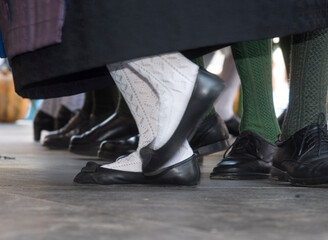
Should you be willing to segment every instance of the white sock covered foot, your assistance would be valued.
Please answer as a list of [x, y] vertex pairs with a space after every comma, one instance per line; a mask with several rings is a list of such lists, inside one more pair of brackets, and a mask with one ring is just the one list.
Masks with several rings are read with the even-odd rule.
[[[138, 150], [123, 158], [116, 160], [114, 163], [103, 165], [100, 167], [111, 169], [123, 171], [134, 172], [142, 172], [142, 161], [139, 155], [139, 151]], [[193, 155], [193, 151], [190, 146], [187, 140], [186, 139], [182, 146], [174, 155], [163, 167], [164, 168], [174, 165], [192, 156]]]
[[159, 97], [160, 106], [159, 107], [158, 130], [155, 141], [153, 143], [153, 149], [156, 150], [163, 146], [170, 138], [172, 136], [181, 120], [192, 94], [197, 76], [199, 67], [179, 53], [173, 53], [129, 61], [126, 63], [146, 79], [155, 91]]
[[[115, 162], [110, 164], [102, 165], [103, 168], [113, 169], [122, 171], [137, 172], [142, 172], [142, 162], [138, 151], [143, 147], [147, 145], [155, 139], [158, 131], [158, 121], [159, 99], [154, 91], [142, 77], [135, 70], [131, 68], [125, 63], [119, 63], [121, 64], [108, 65], [108, 69], [109, 69], [113, 78], [126, 101], [136, 121], [140, 135], [139, 144], [137, 151], [124, 158], [119, 159]], [[194, 153], [186, 140], [185, 142], [179, 150], [164, 167], [170, 166], [182, 161], [191, 156]]]

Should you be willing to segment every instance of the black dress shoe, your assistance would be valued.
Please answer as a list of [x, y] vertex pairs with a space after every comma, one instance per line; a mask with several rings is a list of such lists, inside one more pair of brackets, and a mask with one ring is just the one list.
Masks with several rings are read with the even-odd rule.
[[71, 118], [75, 116], [75, 115], [78, 111], [77, 112], [73, 112], [63, 105], [61, 105], [59, 109], [57, 111], [55, 115], [55, 129], [59, 129], [63, 127], [68, 123]]
[[224, 122], [218, 114], [216, 114], [202, 121], [200, 125], [197, 128], [197, 130], [189, 142], [195, 154], [199, 157], [205, 156], [210, 154], [224, 150], [229, 147], [229, 133], [226, 127]]
[[44, 130], [51, 131], [55, 130], [55, 118], [50, 115], [46, 113], [39, 109], [35, 116], [33, 121], [34, 139], [36, 141], [40, 141], [41, 131]]
[[171, 185], [185, 185], [190, 186], [198, 184], [200, 179], [200, 171], [196, 157], [193, 156], [183, 161], [167, 168], [159, 175], [153, 177], [149, 177], [145, 176], [141, 173], [137, 172], [131, 172], [115, 170], [103, 168], [98, 164], [94, 162], [88, 162], [84, 168], [82, 168], [81, 172], [74, 178], [74, 182], [82, 184], [100, 184], [104, 185], [119, 184], [148, 184]]
[[217, 164], [210, 175], [210, 179], [264, 179], [270, 177], [270, 171], [272, 163], [273, 154], [275, 150], [276, 146], [268, 142], [264, 139], [258, 134], [254, 132], [250, 131], [245, 131], [239, 135], [235, 141], [231, 146], [231, 151], [226, 155], [227, 152], [225, 153], [222, 161]]
[[90, 130], [86, 132], [81, 135], [72, 136], [70, 143], [69, 150], [74, 153], [79, 154], [91, 156], [96, 156], [100, 145], [103, 141], [108, 140], [118, 140], [123, 138], [127, 138], [138, 134], [138, 130], [135, 121], [131, 115], [127, 115], [118, 113], [115, 113], [103, 122], [97, 125]]
[[98, 157], [104, 159], [112, 161], [115, 161], [117, 158], [126, 156], [130, 154], [135, 151], [138, 147], [139, 139], [139, 135], [136, 135], [126, 139], [115, 140], [111, 140], [103, 141], [100, 145], [98, 152]]
[[[224, 150], [229, 146], [229, 134], [227, 129], [223, 121], [220, 116], [216, 114], [209, 118], [202, 121], [202, 123], [198, 127], [196, 132], [190, 141], [190, 144], [193, 150], [197, 157], [201, 157], [217, 152]], [[98, 157], [102, 158], [107, 160], [114, 161], [119, 157], [128, 155], [136, 150], [138, 146], [139, 134], [126, 139], [105, 141], [101, 143], [98, 153]]]
[[314, 185], [328, 184], [328, 140], [327, 129], [325, 125], [316, 124], [312, 124], [300, 130], [286, 140], [281, 142], [277, 142], [277, 149], [274, 155], [273, 162], [273, 166], [271, 172], [271, 177], [276, 180], [289, 181], [294, 185], [299, 185], [303, 186]]
[[193, 92], [183, 116], [177, 128], [169, 140], [160, 148], [154, 151], [151, 147], [152, 143], [140, 150], [140, 155], [143, 161], [143, 173], [148, 176], [151, 176], [159, 174], [166, 169], [161, 168], [176, 152], [186, 138], [188, 139], [194, 133], [205, 114], [209, 111], [215, 101], [224, 88], [223, 81], [215, 75], [201, 69], [199, 69]]
[[240, 130], [239, 132], [241, 120], [238, 116], [234, 115], [233, 117], [226, 121], [225, 122], [226, 125], [230, 134], [236, 137], [240, 134]]
[[77, 114], [62, 128], [56, 131], [50, 132], [45, 138], [43, 144], [43, 146], [53, 149], [67, 149], [69, 146], [70, 138], [74, 135], [78, 135], [83, 133], [90, 129], [92, 127], [99, 123], [100, 120], [96, 117], [85, 112], [85, 111], [82, 110]]

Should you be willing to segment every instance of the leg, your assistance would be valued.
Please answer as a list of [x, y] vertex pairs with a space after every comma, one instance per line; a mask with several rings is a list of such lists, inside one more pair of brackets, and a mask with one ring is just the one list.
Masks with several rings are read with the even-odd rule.
[[[158, 183], [192, 185], [196, 184], [199, 180], [199, 170], [195, 157], [191, 157], [193, 153], [188, 143], [185, 141], [183, 145], [170, 160], [165, 167], [171, 168], [158, 178], [145, 178], [142, 173], [142, 162], [139, 156], [139, 150], [143, 147], [147, 145], [155, 139], [158, 133], [158, 113], [160, 102], [158, 96], [142, 77], [134, 70], [129, 67], [125, 62], [120, 64], [110, 65], [109, 69], [113, 77], [126, 101], [135, 119], [140, 133], [140, 139], [137, 151], [125, 157], [118, 159], [115, 163], [103, 165], [93, 172], [82, 172], [77, 175], [74, 181], [80, 183], [116, 184], [129, 183]], [[96, 165], [89, 163], [86, 168], [89, 170]], [[168, 176], [174, 177], [171, 180]], [[185, 171], [188, 169], [192, 171]], [[189, 172], [189, 174], [184, 174]]]
[[213, 170], [211, 174], [211, 179], [241, 179], [268, 178], [269, 176], [273, 153], [275, 148], [273, 143], [280, 132], [279, 126], [275, 115], [273, 103], [272, 92], [271, 47], [271, 40], [261, 40], [263, 41], [245, 42], [236, 44], [232, 46], [233, 53], [237, 69], [241, 80], [243, 95], [243, 112], [240, 131], [241, 133], [237, 138], [230, 151], [224, 158]]
[[326, 122], [326, 101], [328, 77], [328, 30], [324, 29], [293, 36], [292, 45], [291, 75], [290, 84], [290, 94], [289, 105], [283, 126], [279, 142], [277, 142], [278, 147], [274, 156], [271, 174], [274, 179], [281, 180], [289, 180], [292, 184], [299, 185], [307, 185], [328, 184], [328, 140]]

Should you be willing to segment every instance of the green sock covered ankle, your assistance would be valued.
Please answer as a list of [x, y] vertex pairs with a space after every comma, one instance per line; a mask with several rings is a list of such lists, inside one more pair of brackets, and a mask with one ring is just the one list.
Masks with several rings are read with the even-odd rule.
[[247, 130], [253, 131], [261, 135], [266, 140], [272, 143], [274, 143], [280, 132], [280, 129], [275, 115], [272, 92], [272, 73], [271, 40], [263, 40], [259, 41], [242, 42], [232, 45], [232, 50], [235, 62], [241, 81], [243, 101], [243, 111], [240, 128], [241, 133]]

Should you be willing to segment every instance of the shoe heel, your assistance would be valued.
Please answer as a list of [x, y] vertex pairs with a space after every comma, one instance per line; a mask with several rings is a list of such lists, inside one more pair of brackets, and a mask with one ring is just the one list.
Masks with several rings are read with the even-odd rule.
[[219, 141], [215, 143], [204, 146], [199, 148], [194, 151], [197, 156], [205, 156], [214, 153], [219, 152], [228, 148], [230, 144], [229, 143], [228, 138], [227, 140]]
[[270, 174], [270, 179], [277, 181], [289, 182], [288, 181], [289, 177], [288, 173], [277, 168], [273, 166], [272, 166]]
[[33, 131], [34, 129], [34, 141], [38, 142], [39, 141], [40, 141], [41, 134], [42, 128], [35, 126], [34, 127]]
[[54, 118], [48, 114], [43, 112], [44, 111], [39, 110], [35, 116], [33, 122], [34, 140], [36, 141], [40, 141], [41, 133], [42, 129], [43, 130], [51, 131], [54, 130]]

